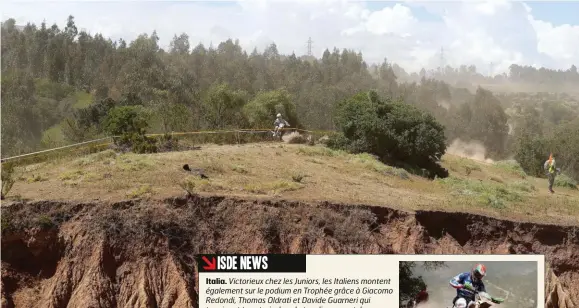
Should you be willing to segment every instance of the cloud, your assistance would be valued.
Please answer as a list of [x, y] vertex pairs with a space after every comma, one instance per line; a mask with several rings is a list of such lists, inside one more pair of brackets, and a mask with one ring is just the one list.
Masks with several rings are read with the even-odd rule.
[[369, 10], [361, 10], [357, 7], [353, 7], [345, 13], [347, 17], [353, 11], [359, 11], [357, 18], [361, 20], [361, 24], [356, 27], [345, 30], [345, 34], [350, 35], [355, 35], [356, 33], [364, 30], [376, 35], [393, 34], [403, 37], [407, 37], [411, 36], [410, 32], [415, 29], [418, 22], [418, 20], [414, 17], [410, 8], [396, 3], [393, 7], [386, 7], [380, 10], [369, 13]]
[[554, 26], [552, 23], [535, 19], [529, 10], [528, 20], [536, 32], [538, 42], [537, 47], [538, 51], [552, 58], [558, 59], [562, 62], [577, 64], [579, 57], [579, 25], [572, 25], [566, 24], [559, 26]]
[[[579, 64], [579, 23], [574, 25], [554, 25], [553, 21], [540, 20], [534, 17], [531, 9], [523, 3], [500, 0], [481, 2], [430, 2], [404, 1], [400, 3], [378, 2], [355, 2], [340, 0], [303, 0], [283, 1], [245, 0], [236, 2], [9, 2], [3, 11], [3, 19], [14, 17], [20, 25], [29, 21], [39, 24], [44, 18], [49, 23], [56, 22], [63, 27], [68, 14], [74, 15], [78, 27], [116, 39], [133, 40], [139, 33], [150, 33], [156, 29], [163, 46], [168, 46], [173, 35], [184, 32], [188, 33], [193, 46], [200, 42], [206, 45], [217, 43], [228, 38], [239, 39], [242, 47], [249, 50], [256, 48], [261, 50], [274, 41], [282, 53], [305, 54], [307, 37], [312, 37], [314, 53], [319, 57], [326, 48], [347, 48], [362, 52], [366, 61], [377, 63], [386, 58], [411, 71], [419, 71], [422, 67], [433, 68], [443, 63], [454, 66], [475, 64], [481, 73], [487, 73], [491, 62], [495, 73], [507, 71], [510, 64], [539, 65], [567, 70], [572, 64]], [[441, 58], [441, 46], [444, 50]]]

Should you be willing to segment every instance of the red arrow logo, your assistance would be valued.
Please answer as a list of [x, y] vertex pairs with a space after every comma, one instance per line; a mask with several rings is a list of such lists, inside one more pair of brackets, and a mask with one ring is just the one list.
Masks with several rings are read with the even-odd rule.
[[204, 266], [203, 269], [208, 270], [215, 270], [216, 268], [216, 259], [213, 257], [211, 261], [204, 256], [202, 256], [202, 260], [208, 265], [206, 266]]

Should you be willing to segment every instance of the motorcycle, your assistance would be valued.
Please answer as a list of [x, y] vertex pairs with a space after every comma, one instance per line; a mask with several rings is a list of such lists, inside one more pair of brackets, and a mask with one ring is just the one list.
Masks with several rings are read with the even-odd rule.
[[457, 299], [457, 300], [453, 306], [453, 308], [489, 308], [493, 306], [493, 304], [501, 304], [503, 301], [503, 299], [491, 297], [488, 293], [484, 292], [472, 291], [468, 291], [475, 294], [475, 300], [467, 303], [466, 299], [462, 298]]
[[277, 126], [277, 130], [272, 131], [273, 137], [278, 140], [280, 141], [284, 140], [282, 138], [284, 134], [284, 127], [288, 127], [290, 126], [283, 123]]

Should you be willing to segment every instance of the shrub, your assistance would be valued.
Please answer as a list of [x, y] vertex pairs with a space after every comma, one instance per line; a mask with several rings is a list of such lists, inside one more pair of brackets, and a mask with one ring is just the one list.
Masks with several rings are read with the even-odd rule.
[[431, 115], [423, 112], [411, 105], [396, 101], [380, 99], [376, 93], [372, 91], [368, 93], [360, 93], [340, 103], [337, 109], [336, 124], [342, 134], [332, 136], [328, 142], [329, 147], [337, 149], [343, 149], [353, 153], [360, 153], [364, 152], [376, 155], [383, 161], [403, 164], [414, 167], [424, 168], [431, 171], [430, 176], [446, 177], [448, 173], [435, 166], [446, 150], [444, 127]]
[[10, 162], [8, 162], [1, 165], [1, 179], [2, 183], [1, 192], [1, 199], [4, 200], [7, 195], [15, 182], [14, 171], [14, 164]]
[[130, 145], [131, 143], [131, 148], [132, 152], [140, 154], [149, 153], [156, 153], [158, 150], [155, 139], [147, 137], [147, 136], [139, 134], [132, 134], [129, 140]]
[[113, 136], [118, 136], [115, 140], [115, 144], [122, 147], [129, 147], [134, 153], [152, 153], [157, 152], [156, 140], [145, 136], [146, 129], [148, 128], [148, 114], [139, 106], [122, 106], [111, 109], [104, 121], [104, 126], [107, 133]]
[[283, 90], [273, 90], [275, 91], [262, 92], [258, 93], [255, 98], [243, 107], [243, 112], [249, 123], [252, 128], [264, 128], [273, 126], [273, 122], [277, 113], [281, 113], [283, 115], [284, 119], [288, 121], [292, 127], [299, 128], [300, 126], [297, 117], [296, 107], [287, 91]]
[[104, 127], [107, 133], [114, 136], [136, 133], [137, 134], [145, 134], [146, 129], [148, 126], [147, 120], [148, 116], [140, 106], [119, 106], [111, 109], [106, 117], [104, 121]]
[[576, 190], [578, 189], [578, 182], [573, 179], [565, 174], [561, 174], [561, 175], [556, 176], [554, 184], [554, 186], [568, 188]]
[[179, 140], [171, 135], [172, 134], [165, 134], [160, 138], [159, 143], [159, 151], [164, 152], [175, 151], [179, 150]]
[[515, 159], [526, 174], [537, 177], [544, 177], [545, 175], [543, 168], [543, 164], [548, 157], [549, 153], [547, 142], [543, 138], [527, 136], [523, 136], [517, 139], [515, 150]]

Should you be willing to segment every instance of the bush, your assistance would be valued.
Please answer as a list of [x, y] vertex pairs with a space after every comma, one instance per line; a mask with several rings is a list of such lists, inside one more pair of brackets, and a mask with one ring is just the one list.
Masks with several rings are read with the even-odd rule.
[[146, 129], [148, 126], [147, 120], [148, 116], [140, 106], [122, 106], [113, 108], [110, 110], [104, 121], [104, 127], [107, 133], [113, 136], [136, 133], [137, 134], [145, 134]]
[[548, 157], [549, 153], [547, 142], [541, 137], [521, 136], [516, 142], [515, 155], [515, 159], [526, 174], [537, 177], [544, 177], [545, 173], [542, 166]]
[[179, 150], [179, 140], [171, 135], [172, 134], [165, 134], [160, 138], [159, 142], [159, 146], [158, 150], [162, 152], [176, 151]]
[[375, 92], [360, 93], [353, 97], [340, 103], [337, 110], [336, 122], [341, 134], [331, 136], [327, 146], [336, 149], [342, 149], [354, 153], [369, 153], [377, 156], [383, 161], [412, 167], [423, 168], [430, 171], [429, 177], [445, 177], [449, 174], [441, 168], [435, 166], [446, 150], [444, 128], [432, 115], [422, 112], [415, 107], [404, 103], [388, 100], [381, 100]]
[[561, 174], [561, 175], [556, 176], [554, 184], [554, 186], [568, 188], [576, 190], [578, 189], [578, 182], [573, 179], [565, 174]]
[[154, 138], [150, 138], [144, 135], [138, 134], [132, 134], [129, 139], [129, 143], [131, 146], [131, 151], [135, 153], [141, 154], [148, 153], [155, 153], [158, 151], [157, 142]]
[[273, 90], [275, 91], [262, 92], [258, 93], [255, 98], [243, 107], [243, 112], [246, 118], [248, 119], [250, 127], [264, 129], [262, 128], [272, 127], [277, 113], [281, 113], [284, 119], [290, 123], [291, 127], [300, 128], [300, 125], [297, 118], [296, 106], [292, 101], [288, 92], [284, 90]]
[[148, 114], [139, 106], [122, 106], [111, 109], [104, 121], [104, 126], [107, 133], [113, 136], [118, 136], [115, 140], [115, 144], [122, 147], [128, 147], [135, 153], [153, 153], [157, 152], [156, 140], [145, 136], [146, 129], [148, 126]]

